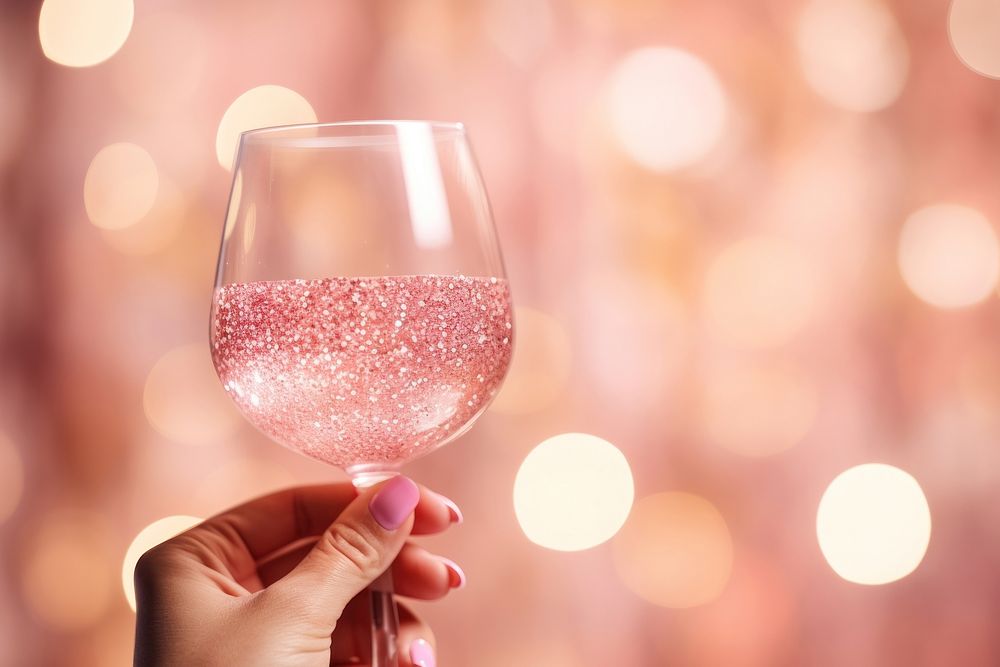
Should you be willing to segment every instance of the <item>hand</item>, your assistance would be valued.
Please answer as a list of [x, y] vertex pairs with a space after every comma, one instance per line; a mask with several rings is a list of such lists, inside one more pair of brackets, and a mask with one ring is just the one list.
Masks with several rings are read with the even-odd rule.
[[[454, 503], [400, 476], [358, 493], [350, 483], [294, 488], [259, 498], [216, 516], [147, 552], [136, 566], [137, 621], [135, 665], [163, 665], [356, 665], [370, 653], [367, 594], [359, 594], [391, 564], [397, 594], [419, 599], [436, 599], [465, 583], [460, 567], [407, 541], [410, 534], [437, 534], [462, 518]], [[429, 627], [401, 605], [398, 651], [401, 666], [434, 667], [434, 637]]]

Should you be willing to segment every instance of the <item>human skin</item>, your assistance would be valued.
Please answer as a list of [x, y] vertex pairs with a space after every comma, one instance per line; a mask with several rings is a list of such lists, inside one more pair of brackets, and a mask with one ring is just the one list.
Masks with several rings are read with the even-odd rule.
[[[144, 554], [136, 568], [137, 618], [135, 664], [144, 667], [168, 665], [259, 665], [298, 666], [359, 665], [369, 658], [369, 617], [366, 609], [367, 595], [358, 595], [391, 565], [397, 595], [424, 600], [434, 600], [463, 585], [466, 577], [457, 565], [414, 544], [409, 536], [440, 533], [463, 518], [455, 503], [400, 476], [359, 492], [349, 483], [294, 488], [259, 498], [215, 516]], [[434, 667], [434, 635], [427, 625], [401, 604], [397, 650], [403, 667]]]

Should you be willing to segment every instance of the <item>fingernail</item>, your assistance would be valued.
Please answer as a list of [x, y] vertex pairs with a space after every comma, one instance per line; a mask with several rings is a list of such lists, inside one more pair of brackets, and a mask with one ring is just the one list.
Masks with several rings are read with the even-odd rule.
[[369, 507], [370, 512], [377, 522], [386, 530], [394, 530], [401, 526], [417, 505], [419, 498], [419, 490], [416, 484], [407, 477], [399, 475], [385, 483], [373, 497], [370, 502]]
[[417, 639], [410, 644], [410, 658], [412, 663], [417, 667], [436, 667], [436, 660], [434, 654], [433, 649], [429, 643], [423, 639]]
[[467, 578], [464, 572], [460, 566], [452, 560], [439, 556], [440, 559], [449, 571], [449, 584], [452, 589], [461, 589], [467, 584]]
[[449, 498], [441, 494], [436, 494], [449, 510], [452, 523], [459, 524], [463, 523], [464, 519], [464, 516], [457, 504]]

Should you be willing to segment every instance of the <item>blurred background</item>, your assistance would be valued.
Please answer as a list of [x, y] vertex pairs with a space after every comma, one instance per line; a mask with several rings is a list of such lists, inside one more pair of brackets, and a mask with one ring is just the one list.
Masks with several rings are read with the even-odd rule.
[[[238, 131], [282, 123], [382, 118], [462, 120], [468, 127], [491, 194], [517, 308], [517, 352], [502, 394], [468, 436], [407, 468], [411, 475], [457, 500], [467, 523], [427, 546], [464, 564], [470, 584], [441, 603], [417, 605], [438, 631], [441, 665], [574, 667], [596, 665], [996, 665], [1000, 659], [1000, 369], [997, 226], [1000, 222], [1000, 6], [993, 0], [906, 2], [867, 0], [674, 0], [368, 1], [14, 0], [0, 13], [0, 665], [126, 665], [132, 648], [131, 565], [145, 548], [228, 506], [280, 486], [343, 478], [343, 474], [270, 443], [244, 422], [213, 375], [207, 340], [209, 304]], [[339, 192], [317, 191], [310, 212], [317, 221]]]

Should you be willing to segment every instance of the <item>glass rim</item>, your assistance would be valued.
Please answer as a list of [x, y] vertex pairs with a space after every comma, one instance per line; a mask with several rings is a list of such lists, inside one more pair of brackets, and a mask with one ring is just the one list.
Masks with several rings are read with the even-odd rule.
[[[240, 133], [240, 141], [255, 141], [273, 139], [284, 139], [302, 132], [314, 130], [321, 132], [317, 137], [359, 137], [364, 130], [375, 128], [395, 128], [408, 125], [421, 125], [429, 127], [433, 132], [455, 132], [463, 135], [466, 129], [462, 122], [408, 119], [398, 120], [369, 120], [279, 125], [252, 129]], [[335, 130], [332, 132], [322, 132], [324, 130]]]

